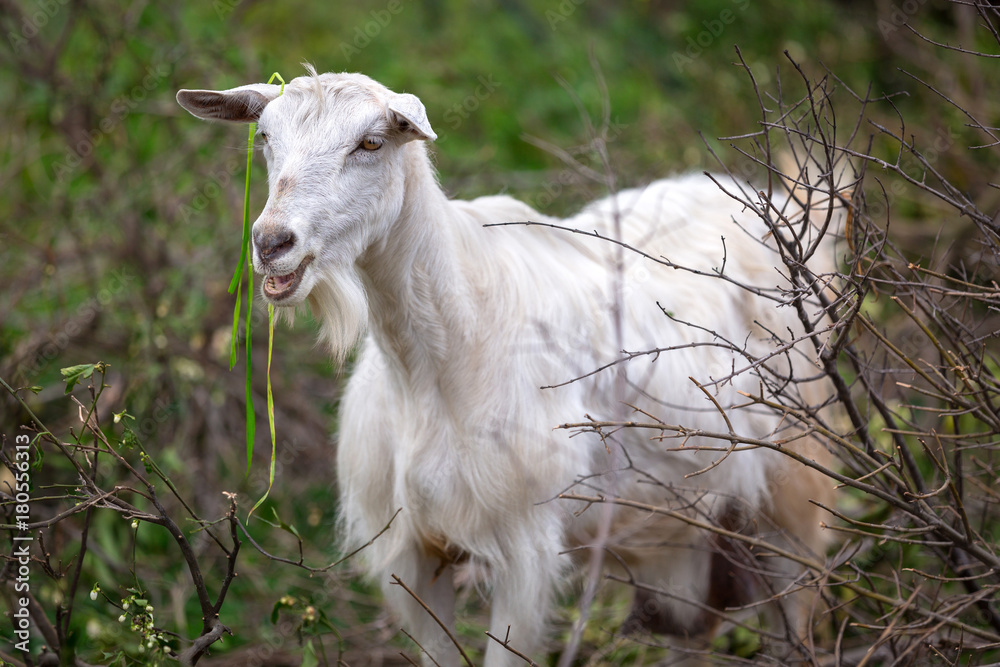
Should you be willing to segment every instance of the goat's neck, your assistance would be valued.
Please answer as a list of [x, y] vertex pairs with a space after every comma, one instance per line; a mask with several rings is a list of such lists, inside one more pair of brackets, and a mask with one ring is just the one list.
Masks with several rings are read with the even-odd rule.
[[390, 362], [411, 378], [421, 377], [430, 381], [439, 381], [465, 352], [465, 346], [476, 344], [479, 323], [467, 267], [476, 266], [477, 258], [467, 256], [481, 247], [480, 228], [466, 220], [440, 189], [423, 146], [413, 146], [408, 155], [404, 203], [401, 214], [386, 238], [375, 243], [359, 258], [358, 265], [367, 283], [370, 310], [370, 325], [376, 341]]

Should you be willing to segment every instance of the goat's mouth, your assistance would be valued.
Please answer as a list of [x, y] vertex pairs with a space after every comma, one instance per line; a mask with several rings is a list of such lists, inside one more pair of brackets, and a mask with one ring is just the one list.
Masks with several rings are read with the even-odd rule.
[[293, 272], [283, 275], [270, 275], [266, 277], [263, 283], [263, 291], [268, 300], [275, 302], [279, 302], [292, 296], [297, 290], [301, 282], [306, 269], [313, 259], [313, 255], [307, 255]]

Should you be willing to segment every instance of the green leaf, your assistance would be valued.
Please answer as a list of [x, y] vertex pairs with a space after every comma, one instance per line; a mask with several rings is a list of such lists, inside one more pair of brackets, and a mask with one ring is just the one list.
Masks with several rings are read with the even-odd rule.
[[32, 469], [39, 472], [42, 468], [44, 460], [44, 451], [42, 447], [40, 447], [38, 442], [42, 435], [41, 432], [34, 437], [32, 444], [34, 445], [33, 449], [35, 453], [35, 459], [32, 464]]
[[126, 447], [127, 449], [131, 449], [140, 444], [138, 438], [132, 429], [126, 428], [120, 440], [120, 445]]
[[292, 608], [292, 605], [289, 601], [289, 597], [286, 595], [275, 602], [272, 609], [270, 620], [273, 625], [277, 623], [281, 609]]
[[318, 667], [319, 662], [312, 640], [308, 640], [303, 648], [303, 658], [301, 663], [301, 667]]
[[318, 616], [317, 625], [323, 626], [327, 628], [332, 632], [337, 634], [339, 639], [340, 635], [337, 629], [330, 620], [322, 609], [318, 609]]
[[295, 527], [283, 521], [278, 515], [276, 510], [272, 505], [272, 512], [275, 521], [280, 528], [300, 539], [302, 538], [299, 533]]
[[70, 394], [76, 384], [85, 379], [89, 380], [98, 364], [82, 364], [60, 369], [62, 375], [67, 384], [65, 393]]

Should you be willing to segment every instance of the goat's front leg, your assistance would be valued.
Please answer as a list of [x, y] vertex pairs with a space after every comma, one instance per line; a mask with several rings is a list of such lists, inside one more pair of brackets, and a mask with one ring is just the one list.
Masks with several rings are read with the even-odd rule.
[[[493, 573], [493, 585], [490, 633], [501, 641], [509, 641], [509, 646], [528, 656], [532, 656], [538, 651], [545, 633], [555, 588], [557, 587], [561, 570], [558, 544], [533, 545], [528, 542], [523, 549], [513, 550], [518, 554], [502, 571]], [[511, 667], [524, 664], [523, 660], [492, 639], [488, 643], [484, 663], [485, 667]]]
[[400, 618], [403, 627], [423, 648], [425, 652], [421, 657], [424, 667], [437, 664], [443, 667], [459, 667], [460, 655], [454, 644], [431, 614], [405, 590], [392, 579], [391, 574], [395, 575], [432, 610], [434, 615], [454, 634], [454, 615], [455, 597], [453, 568], [449, 565], [442, 567], [441, 559], [410, 553], [400, 558], [387, 570], [383, 590], [387, 601]]

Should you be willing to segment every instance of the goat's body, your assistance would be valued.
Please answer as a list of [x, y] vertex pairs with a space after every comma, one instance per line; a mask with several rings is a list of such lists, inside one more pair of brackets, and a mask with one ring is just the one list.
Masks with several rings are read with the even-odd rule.
[[[512, 646], [535, 647], [549, 607], [549, 599], [570, 559], [558, 556], [571, 546], [590, 543], [599, 531], [600, 512], [594, 509], [574, 517], [580, 505], [552, 499], [581, 479], [605, 488], [610, 464], [605, 442], [553, 427], [585, 418], [612, 419], [623, 414], [616, 397], [667, 422], [710, 431], [726, 431], [722, 417], [689, 378], [705, 382], [724, 377], [747, 364], [708, 333], [667, 318], [663, 309], [759, 354], [767, 332], [797, 329], [791, 309], [781, 314], [772, 301], [756, 297], [717, 277], [666, 268], [630, 252], [622, 253], [623, 348], [632, 352], [701, 342], [707, 345], [630, 363], [627, 394], [616, 393], [615, 368], [557, 388], [540, 389], [581, 376], [616, 358], [614, 245], [542, 226], [485, 228], [483, 224], [532, 221], [613, 237], [616, 210], [625, 242], [710, 275], [714, 267], [747, 286], [776, 284], [775, 253], [759, 242], [766, 230], [752, 213], [741, 214], [709, 179], [693, 176], [656, 183], [592, 205], [568, 222], [554, 221], [507, 197], [490, 197], [468, 202], [437, 200], [432, 214], [403, 222], [358, 262], [371, 299], [372, 326], [342, 404], [338, 462], [343, 514], [351, 547], [365, 543], [402, 508], [392, 527], [363, 553], [369, 571], [412, 624], [438, 639], [436, 657], [452, 651], [427, 614], [389, 581], [393, 573], [420, 590], [458, 564], [484, 576], [494, 595], [494, 635], [511, 637]], [[700, 511], [711, 518], [736, 505], [748, 517], [771, 506], [770, 480], [783, 468], [782, 456], [765, 449], [741, 451], [716, 468], [686, 480], [721, 456], [718, 441], [687, 441], [688, 452], [666, 452], [672, 441], [649, 440], [650, 431], [633, 430], [620, 433], [633, 469], [617, 473], [614, 491], [623, 498], [656, 505], [687, 503], [701, 493]], [[654, 521], [624, 510], [612, 525], [610, 546], [631, 568], [683, 598], [704, 601], [710, 581], [705, 539], [681, 522]], [[760, 393], [756, 378], [746, 372], [713, 392], [740, 435], [765, 438], [777, 429], [778, 418], [766, 411], [731, 409], [746, 400], [737, 392]], [[677, 632], [698, 632], [696, 608], [668, 601], [664, 614]], [[511, 656], [498, 646], [489, 648], [488, 664], [500, 664]], [[439, 600], [450, 593], [425, 589], [424, 594]], [[717, 451], [694, 451], [699, 443]]]
[[[437, 183], [423, 141], [435, 139], [422, 104], [414, 95], [395, 93], [359, 74], [312, 74], [281, 87], [259, 83], [224, 91], [188, 90], [177, 93], [180, 104], [203, 119], [255, 123], [268, 160], [270, 197], [253, 229], [254, 261], [266, 300], [281, 307], [309, 301], [335, 358], [343, 359], [367, 325], [369, 331], [342, 402], [337, 456], [346, 548], [360, 547], [393, 522], [361, 555], [368, 574], [382, 585], [405, 627], [440, 665], [457, 666], [460, 655], [436, 622], [391, 576], [406, 584], [447, 625], [454, 624], [454, 584], [458, 578], [482, 580], [492, 599], [491, 632], [528, 654], [538, 651], [554, 594], [570, 561], [567, 548], [597, 544], [642, 585], [626, 626], [685, 636], [708, 633], [716, 623], [711, 610], [748, 604], [753, 576], [733, 563], [754, 556], [677, 518], [608, 505], [590, 506], [556, 497], [569, 490], [666, 507], [732, 531], [765, 532], [804, 551], [822, 549], [816, 512], [805, 500], [825, 496], [806, 467], [789, 472], [787, 458], [767, 448], [740, 447], [725, 453], [724, 441], [691, 435], [690, 429], [735, 433], [746, 439], [780, 436], [793, 448], [786, 420], [745, 397], [769, 398], [763, 377], [802, 376], [807, 360], [795, 351], [775, 355], [766, 372], [748, 362], [764, 358], [800, 328], [796, 312], [739, 285], [761, 288], [786, 283], [762, 222], [700, 175], [662, 181], [594, 204], [561, 226], [614, 239], [686, 268], [675, 270], [598, 238], [540, 226], [483, 227], [492, 223], [557, 223], [507, 196], [449, 202]], [[627, 405], [688, 430], [685, 440], [649, 439], [659, 432], [625, 428], [606, 440], [557, 428], [561, 423], [629, 417]], [[517, 663], [515, 655], [494, 642], [486, 650], [487, 667]], [[671, 348], [595, 374], [591, 372], [631, 351]]]

